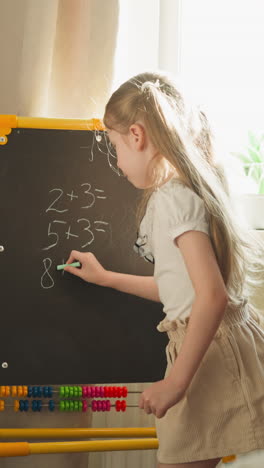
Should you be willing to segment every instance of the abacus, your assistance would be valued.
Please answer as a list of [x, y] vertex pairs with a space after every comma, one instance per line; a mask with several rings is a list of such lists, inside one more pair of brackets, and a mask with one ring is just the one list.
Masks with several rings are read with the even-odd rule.
[[[86, 412], [90, 407], [93, 412], [105, 411], [109, 411], [114, 407], [116, 411], [125, 411], [127, 407], [126, 400], [116, 400], [115, 404], [111, 404], [110, 399], [102, 400], [98, 400], [93, 399], [89, 405], [87, 399], [96, 398], [103, 398], [107, 397], [114, 398], [127, 397], [128, 391], [126, 386], [121, 387], [115, 386], [60, 386], [56, 389], [50, 386], [0, 386], [0, 397], [15, 397], [50, 398], [54, 395], [59, 397], [58, 402], [51, 399], [46, 404], [41, 400], [15, 399], [13, 405], [6, 405], [5, 400], [0, 400], [0, 411], [4, 411], [7, 407], [13, 407], [14, 411], [19, 412], [28, 412], [31, 408], [33, 412], [40, 412], [45, 406], [51, 413], [57, 408], [60, 412], [71, 411], [79, 411]], [[128, 407], [133, 407], [136, 405], [131, 405]], [[75, 398], [73, 400], [67, 398]]]
[[[11, 397], [24, 397], [33, 398], [33, 400], [26, 399], [14, 400], [13, 405], [6, 405], [4, 400], [0, 399], [0, 412], [11, 407], [17, 412], [28, 412], [31, 408], [33, 412], [39, 412], [46, 408], [51, 412], [54, 412], [56, 408], [62, 412], [68, 411], [72, 412], [77, 411], [85, 412], [90, 408], [92, 412], [105, 411], [110, 411], [112, 407], [118, 412], [125, 411], [127, 407], [136, 407], [136, 405], [127, 405], [125, 400], [117, 400], [112, 405], [109, 399], [103, 400], [92, 399], [92, 402], [86, 401], [92, 398], [126, 398], [129, 393], [140, 393], [138, 392], [128, 392], [127, 386], [60, 386], [56, 387], [48, 386], [24, 386], [0, 386], [0, 397], [8, 398]], [[157, 439], [136, 439], [128, 441], [120, 441], [98, 442], [78, 442], [74, 445], [71, 445], [72, 451], [78, 451], [84, 443], [87, 451], [114, 450], [157, 449], [158, 445]], [[31, 453], [43, 453], [44, 445], [46, 454], [51, 443], [47, 444], [0, 444], [0, 456], [27, 455]], [[105, 436], [105, 430], [101, 430], [87, 429], [89, 436], [92, 437]], [[139, 429], [135, 429], [133, 434], [150, 435], [155, 435], [155, 428], [150, 428], [141, 433]], [[39, 430], [46, 435], [54, 434], [59, 435], [61, 431], [50, 429], [46, 430]], [[51, 398], [46, 404], [41, 400], [36, 400], [35, 398], [50, 398], [57, 395], [60, 399], [56, 402]], [[223, 463], [227, 463], [237, 459], [234, 455], [222, 458]], [[124, 436], [129, 434], [130, 429], [120, 429], [119, 435]], [[115, 429], [108, 429], [107, 435], [115, 436]], [[0, 430], [5, 435], [12, 435], [12, 430]], [[14, 437], [26, 430], [14, 430]], [[72, 436], [79, 434], [74, 428], [71, 432]], [[64, 442], [63, 451], [68, 451], [67, 446]]]

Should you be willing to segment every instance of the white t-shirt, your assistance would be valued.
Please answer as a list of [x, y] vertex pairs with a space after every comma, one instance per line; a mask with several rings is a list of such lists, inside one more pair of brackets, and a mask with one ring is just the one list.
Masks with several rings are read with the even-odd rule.
[[166, 315], [166, 320], [182, 319], [190, 315], [192, 304], [194, 300], [194, 289], [191, 281], [180, 250], [174, 242], [174, 239], [185, 231], [194, 230], [201, 231], [209, 235], [209, 228], [203, 200], [197, 194], [182, 183], [174, 177], [154, 191], [149, 200], [145, 215], [141, 222], [137, 240], [134, 247], [135, 251], [146, 260], [154, 263], [154, 277], [157, 283], [159, 292], [160, 299], [164, 306], [163, 310]]

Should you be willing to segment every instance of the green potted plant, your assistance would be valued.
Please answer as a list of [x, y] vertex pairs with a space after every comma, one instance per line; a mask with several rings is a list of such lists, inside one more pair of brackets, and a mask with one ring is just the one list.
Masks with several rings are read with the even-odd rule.
[[264, 134], [257, 135], [251, 131], [248, 131], [248, 143], [243, 152], [232, 152], [231, 154], [240, 161], [245, 179], [245, 184], [243, 185], [244, 193], [239, 194], [237, 207], [247, 226], [251, 229], [264, 229]]

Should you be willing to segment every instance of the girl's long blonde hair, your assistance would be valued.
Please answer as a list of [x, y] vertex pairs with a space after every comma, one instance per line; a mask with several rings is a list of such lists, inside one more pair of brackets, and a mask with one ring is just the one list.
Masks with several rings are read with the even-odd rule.
[[230, 200], [227, 183], [223, 169], [216, 163], [212, 134], [205, 114], [197, 107], [192, 106], [184, 97], [174, 78], [162, 72], [147, 72], [138, 75], [124, 83], [113, 93], [106, 106], [104, 118], [104, 123], [108, 129], [114, 129], [120, 133], [127, 134], [130, 126], [138, 121], [142, 121], [145, 126], [148, 136], [158, 152], [162, 157], [157, 159], [152, 169], [153, 179], [153, 186], [143, 191], [143, 196], [138, 208], [137, 219], [138, 225], [145, 212], [147, 203], [154, 190], [166, 179], [171, 175], [175, 175], [204, 201], [209, 224], [210, 236], [216, 258], [228, 292], [230, 305], [239, 306], [244, 299], [248, 299], [263, 283], [264, 260], [263, 258], [264, 248], [261, 242], [252, 237], [248, 231], [236, 220]]

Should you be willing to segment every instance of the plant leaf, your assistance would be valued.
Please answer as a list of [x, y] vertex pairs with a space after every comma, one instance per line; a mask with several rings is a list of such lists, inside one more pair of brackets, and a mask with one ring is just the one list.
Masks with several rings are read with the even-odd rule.
[[248, 153], [249, 153], [251, 157], [253, 162], [262, 162], [261, 157], [258, 152], [257, 152], [249, 147], [248, 148]]
[[244, 153], [234, 152], [236, 153], [231, 152], [231, 155], [235, 156], [237, 158], [246, 164], [250, 164], [252, 161], [253, 160], [248, 157], [249, 156], [242, 154]]
[[252, 147], [253, 148], [257, 150], [258, 151], [259, 151], [260, 145], [260, 143], [257, 137], [253, 132], [249, 130], [248, 132], [248, 136], [249, 142]]
[[260, 178], [259, 186], [258, 191], [259, 194], [264, 194], [264, 169]]

